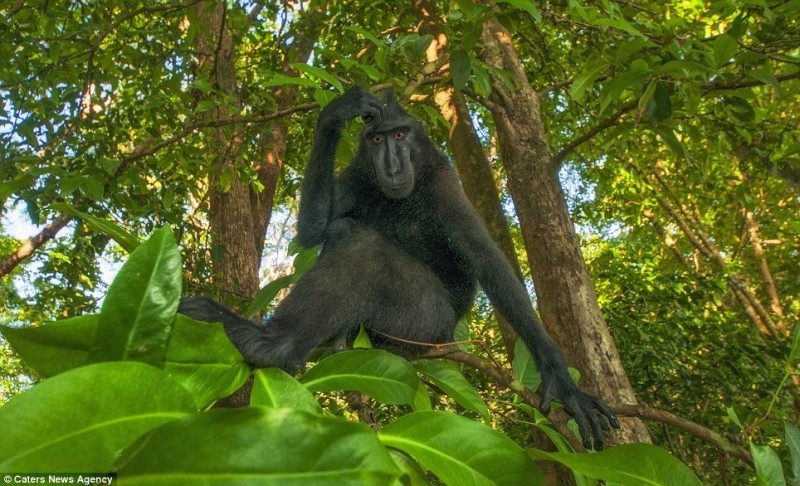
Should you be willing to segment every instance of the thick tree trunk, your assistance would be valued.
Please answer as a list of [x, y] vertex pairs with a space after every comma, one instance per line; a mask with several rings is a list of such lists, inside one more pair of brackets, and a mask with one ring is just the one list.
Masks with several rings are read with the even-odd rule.
[[[558, 167], [554, 164], [542, 122], [537, 94], [528, 83], [508, 31], [495, 19], [485, 22], [482, 39], [486, 48], [481, 55], [488, 65], [508, 71], [515, 83], [511, 90], [499, 79], [493, 79], [492, 113], [498, 135], [500, 151], [508, 177], [508, 186], [521, 224], [542, 319], [550, 334], [563, 349], [569, 362], [582, 372], [581, 386], [591, 393], [599, 395], [611, 403], [635, 404], [636, 397], [621, 363], [616, 347], [600, 311], [595, 292], [584, 262], [558, 177]], [[610, 443], [649, 442], [650, 437], [646, 427], [639, 419], [622, 419], [622, 431], [609, 435]]]
[[[212, 178], [210, 202], [210, 221], [213, 250], [213, 267], [216, 286], [221, 297], [226, 300], [229, 296], [236, 302], [249, 301], [259, 288], [259, 271], [267, 227], [269, 223], [278, 182], [288, 141], [288, 127], [279, 121], [265, 128], [258, 141], [258, 161], [255, 167], [258, 179], [265, 189], [256, 193], [249, 180], [240, 179], [237, 162], [243, 135], [242, 129], [234, 125], [215, 129], [209, 136], [209, 149], [216, 157], [217, 164]], [[198, 72], [207, 72], [215, 89], [219, 91], [224, 99], [239, 99], [235, 68], [235, 47], [226, 23], [226, 8], [223, 2], [201, 2], [197, 7], [198, 17], [203, 24], [197, 37], [197, 56]], [[285, 58], [280, 60], [289, 72], [291, 62], [306, 62], [313, 46], [314, 33], [318, 26], [320, 13], [313, 9], [303, 14], [304, 19], [296, 39], [284, 52]], [[296, 87], [281, 88], [276, 92], [274, 110], [284, 109], [292, 105], [296, 98]], [[208, 112], [216, 121], [231, 118], [228, 105]]]
[[[216, 166], [212, 173], [210, 203], [210, 220], [214, 276], [216, 285], [222, 297], [232, 297], [237, 300], [247, 300], [259, 289], [258, 274], [261, 252], [256, 243], [264, 237], [255, 233], [256, 226], [251, 204], [251, 190], [249, 181], [239, 179], [236, 160], [242, 141], [241, 127], [233, 126], [214, 128], [208, 135], [208, 150], [214, 155]], [[197, 61], [198, 73], [207, 74], [213, 85], [223, 98], [238, 100], [237, 85], [235, 70], [235, 49], [232, 37], [226, 23], [226, 5], [222, 2], [199, 2], [196, 7], [198, 18], [201, 24], [197, 38]], [[230, 118], [230, 106], [221, 106], [207, 112], [207, 116], [221, 121]]]

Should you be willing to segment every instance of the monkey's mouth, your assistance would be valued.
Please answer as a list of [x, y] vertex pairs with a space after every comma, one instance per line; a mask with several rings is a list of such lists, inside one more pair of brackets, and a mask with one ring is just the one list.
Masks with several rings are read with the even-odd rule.
[[404, 182], [394, 185], [381, 185], [382, 192], [389, 198], [394, 199], [401, 199], [406, 197], [413, 191], [414, 184], [410, 182]]

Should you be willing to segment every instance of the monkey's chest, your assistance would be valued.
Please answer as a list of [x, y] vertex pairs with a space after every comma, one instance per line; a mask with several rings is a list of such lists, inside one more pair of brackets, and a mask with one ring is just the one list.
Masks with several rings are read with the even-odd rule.
[[476, 286], [472, 270], [451, 248], [435, 222], [417, 217], [417, 214], [387, 214], [377, 211], [358, 219], [379, 233], [402, 250], [426, 265], [447, 289], [453, 298], [454, 307], [459, 315], [465, 312], [471, 307], [474, 298]]

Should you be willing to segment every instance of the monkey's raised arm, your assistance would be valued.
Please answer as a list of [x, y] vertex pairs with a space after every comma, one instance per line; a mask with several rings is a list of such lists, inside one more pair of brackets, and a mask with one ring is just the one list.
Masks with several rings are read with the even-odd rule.
[[370, 122], [379, 120], [382, 107], [382, 103], [362, 86], [357, 85], [329, 103], [321, 112], [317, 122], [311, 154], [301, 186], [301, 198], [298, 221], [298, 242], [305, 247], [310, 247], [322, 242], [332, 217], [334, 198], [334, 165], [337, 146], [346, 122], [359, 116]]
[[465, 196], [454, 174], [450, 171], [441, 171], [436, 179], [436, 189], [440, 226], [452, 248], [472, 269], [476, 278], [496, 309], [512, 326], [534, 357], [542, 377], [540, 391], [542, 400], [540, 408], [543, 413], [548, 414], [552, 400], [559, 401], [576, 420], [585, 448], [603, 449], [602, 430], [608, 430], [610, 425], [619, 429], [617, 417], [600, 398], [581, 392], [573, 382], [568, 372], [562, 352], [546, 331], [533, 309], [528, 295], [505, 256], [493, 241], [484, 224]]

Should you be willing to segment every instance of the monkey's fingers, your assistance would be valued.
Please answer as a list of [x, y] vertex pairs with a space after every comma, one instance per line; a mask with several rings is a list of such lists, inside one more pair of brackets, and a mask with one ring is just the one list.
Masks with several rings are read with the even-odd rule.
[[373, 96], [365, 97], [365, 103], [364, 112], [362, 115], [362, 119], [365, 123], [370, 124], [378, 123], [381, 121], [382, 117], [383, 104], [378, 99]]
[[[616, 429], [620, 429], [620, 424], [618, 419], [615, 413], [606, 405], [604, 401], [594, 396], [594, 407], [603, 415], [610, 425], [612, 427]], [[604, 430], [608, 430], [608, 426], [606, 425]]]
[[540, 403], [539, 409], [542, 414], [546, 416], [549, 414], [551, 408], [552, 402], [554, 399], [554, 393], [550, 387], [549, 389], [545, 390]]

